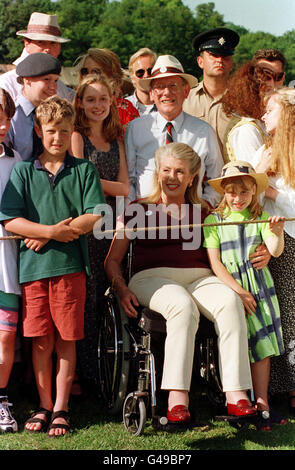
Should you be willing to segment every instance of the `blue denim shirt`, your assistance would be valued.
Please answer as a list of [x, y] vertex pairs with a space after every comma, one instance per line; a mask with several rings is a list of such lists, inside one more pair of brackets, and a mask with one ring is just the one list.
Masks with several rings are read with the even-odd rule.
[[8, 134], [8, 138], [12, 146], [20, 155], [23, 160], [30, 160], [33, 156], [33, 137], [34, 115], [35, 106], [22, 94], [19, 94], [16, 101], [16, 110], [14, 115], [11, 121], [10, 129]]

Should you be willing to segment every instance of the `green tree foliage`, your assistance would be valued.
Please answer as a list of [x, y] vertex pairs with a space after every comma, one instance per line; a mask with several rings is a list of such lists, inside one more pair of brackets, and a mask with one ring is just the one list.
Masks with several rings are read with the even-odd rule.
[[199, 4], [193, 12], [180, 0], [21, 0], [0, 0], [0, 63], [11, 63], [20, 53], [23, 47], [23, 40], [15, 35], [16, 31], [25, 28], [32, 12], [37, 11], [45, 13], [57, 13], [63, 36], [70, 38], [72, 41], [63, 45], [61, 58], [65, 66], [71, 66], [80, 55], [86, 52], [89, 47], [103, 47], [112, 49], [120, 58], [123, 67], [127, 67], [130, 56], [141, 47], [149, 47], [159, 54], [171, 54], [176, 56], [182, 63], [186, 72], [199, 76], [202, 72], [197, 68], [195, 58], [196, 54], [192, 47], [192, 41], [195, 35], [212, 28], [219, 27], [228, 27], [236, 31], [240, 36], [240, 41], [234, 57], [236, 67], [251, 58], [256, 50], [262, 48], [276, 48], [281, 50], [287, 58], [286, 77], [286, 83], [295, 78], [295, 30], [290, 31], [279, 37], [263, 32], [251, 32], [239, 25], [224, 21], [223, 15], [216, 11], [214, 2], [210, 2]]
[[187, 71], [195, 72], [195, 68], [192, 63], [193, 60], [191, 42], [195, 32], [195, 20], [190, 9], [184, 6], [180, 0], [123, 0], [120, 2], [111, 2], [107, 5], [99, 23], [95, 29], [95, 38], [91, 45], [93, 46], [110, 48], [119, 55], [123, 66], [127, 66], [130, 55], [140, 48], [145, 46], [150, 48], [159, 54], [173, 54], [180, 60]]
[[100, 24], [102, 15], [105, 7], [108, 2], [105, 0], [60, 0], [54, 4], [59, 18], [59, 24], [64, 37], [71, 39], [71, 42], [65, 44], [62, 49], [62, 57], [64, 65], [68, 66], [72, 66], [74, 60], [89, 49], [95, 40], [96, 28], [98, 24]]
[[221, 27], [225, 27], [225, 23], [222, 15], [215, 11], [215, 5], [212, 1], [208, 3], [199, 4], [196, 8], [196, 34], [199, 34], [205, 31], [215, 28]]
[[18, 57], [22, 51], [23, 47], [23, 41], [21, 37], [16, 35], [16, 31], [26, 29], [26, 26], [29, 20], [31, 13], [36, 12], [51, 13], [54, 9], [54, 5], [51, 0], [0, 0], [0, 63], [10, 63]]

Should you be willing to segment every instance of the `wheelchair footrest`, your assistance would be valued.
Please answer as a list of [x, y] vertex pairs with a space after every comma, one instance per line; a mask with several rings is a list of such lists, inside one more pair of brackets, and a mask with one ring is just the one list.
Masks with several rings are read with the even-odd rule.
[[169, 422], [165, 416], [155, 416], [152, 420], [152, 424], [155, 429], [170, 432], [183, 432], [191, 429], [198, 428], [203, 431], [208, 430], [210, 428], [208, 424], [199, 422], [193, 419], [188, 423], [175, 423]]
[[228, 422], [228, 424], [237, 429], [247, 428], [246, 427], [251, 424], [255, 425], [257, 421], [257, 415], [240, 416], [224, 415], [217, 415], [213, 418], [217, 421], [221, 421]]

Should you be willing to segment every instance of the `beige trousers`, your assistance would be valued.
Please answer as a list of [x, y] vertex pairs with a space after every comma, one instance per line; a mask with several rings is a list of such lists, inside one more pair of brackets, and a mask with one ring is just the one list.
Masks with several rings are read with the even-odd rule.
[[166, 320], [167, 334], [165, 345], [165, 353], [163, 374], [161, 388], [168, 390], [190, 390], [194, 352], [195, 336], [198, 328], [200, 312], [215, 324], [215, 329], [218, 336], [219, 358], [220, 375], [224, 391], [248, 390], [252, 388], [251, 376], [248, 355], [248, 346], [247, 329], [243, 304], [238, 295], [213, 275], [211, 269], [191, 268], [155, 268], [145, 270], [135, 274], [130, 280], [129, 287], [136, 295], [140, 304], [149, 308], [163, 315]]

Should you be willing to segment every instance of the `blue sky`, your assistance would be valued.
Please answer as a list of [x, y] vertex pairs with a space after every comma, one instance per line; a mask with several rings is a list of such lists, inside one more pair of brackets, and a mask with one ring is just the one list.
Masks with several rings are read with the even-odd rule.
[[[224, 21], [230, 21], [235, 24], [243, 26], [252, 32], [261, 31], [268, 32], [277, 36], [282, 35], [287, 31], [295, 29], [295, 0], [211, 0], [215, 5], [215, 10], [224, 15]], [[205, 0], [183, 0], [183, 3], [188, 6], [193, 10], [201, 3], [209, 3]]]

